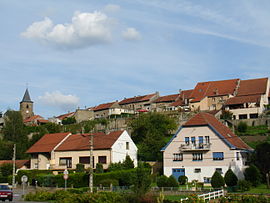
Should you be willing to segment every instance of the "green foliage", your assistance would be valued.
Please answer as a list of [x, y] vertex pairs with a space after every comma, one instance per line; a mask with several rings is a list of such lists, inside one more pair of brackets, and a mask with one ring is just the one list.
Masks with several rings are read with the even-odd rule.
[[120, 162], [116, 163], [110, 163], [108, 169], [109, 172], [123, 170], [124, 168], [122, 163]]
[[225, 173], [224, 180], [227, 186], [232, 187], [232, 186], [236, 186], [238, 181], [238, 178], [237, 177], [231, 169], [227, 169], [229, 170]]
[[97, 162], [96, 167], [95, 173], [103, 173], [104, 172], [103, 165], [104, 164], [98, 163]]
[[8, 176], [13, 174], [13, 165], [9, 163], [5, 163], [7, 164], [2, 164], [0, 167], [0, 174], [4, 177], [8, 177]]
[[260, 184], [261, 182], [261, 174], [259, 170], [255, 165], [251, 164], [248, 168], [246, 168], [244, 172], [245, 180], [249, 181], [253, 186], [256, 186]]
[[147, 168], [144, 168], [143, 163], [139, 162], [138, 165], [138, 166], [135, 170], [135, 174], [134, 178], [133, 187], [132, 189], [136, 197], [139, 198], [143, 197], [150, 189], [151, 185], [151, 175], [150, 177], [151, 172], [152, 171]]
[[129, 155], [127, 155], [125, 161], [124, 159], [123, 165], [124, 169], [130, 169], [134, 168], [134, 163], [132, 159], [131, 159]]
[[188, 181], [188, 180], [187, 176], [179, 176], [178, 179], [179, 184], [181, 185], [185, 185]]
[[21, 183], [21, 178], [24, 174], [25, 175], [28, 177], [28, 181], [30, 184], [35, 185], [34, 181], [36, 180], [37, 176], [43, 174], [43, 175], [46, 174], [52, 174], [52, 171], [48, 170], [19, 170], [16, 177], [16, 181], [20, 183]]
[[270, 170], [270, 143], [266, 142], [263, 143], [258, 145], [257, 146], [254, 153], [253, 160], [253, 161], [258, 168], [259, 168], [261, 172], [265, 177], [265, 174], [269, 172]]
[[166, 175], [162, 175], [158, 177], [157, 180], [157, 186], [160, 187], [178, 187], [179, 185], [177, 181], [174, 176], [171, 175], [170, 177], [164, 176]]
[[3, 140], [0, 139], [0, 160], [11, 160], [13, 155], [13, 142], [9, 141]]
[[241, 133], [245, 133], [246, 132], [248, 127], [246, 123], [241, 121], [241, 123], [240, 121], [237, 127], [237, 130]]
[[220, 188], [224, 186], [225, 184], [224, 179], [219, 172], [215, 171], [211, 179], [211, 186], [214, 188]]
[[149, 113], [147, 114], [141, 114], [130, 122], [129, 125], [132, 129], [131, 135], [138, 148], [138, 153], [139, 159], [149, 161], [162, 160], [162, 155], [160, 150], [166, 143], [166, 136], [169, 136], [172, 130], [175, 130], [177, 126], [175, 119], [169, 117], [163, 114], [155, 113]]
[[237, 186], [238, 184], [238, 189], [242, 192], [244, 192], [250, 190], [251, 186], [251, 183], [249, 181], [245, 180], [239, 180]]
[[236, 203], [266, 203], [270, 202], [270, 198], [266, 196], [262, 195], [256, 196], [258, 195], [228, 195], [228, 196], [221, 198], [219, 202], [222, 203], [227, 203], [231, 202]]
[[43, 127], [47, 129], [45, 130], [49, 133], [57, 133], [61, 132], [61, 126], [57, 124], [49, 122], [42, 126]]
[[227, 110], [222, 110], [222, 114], [221, 114], [220, 118], [226, 120], [232, 120], [233, 113]]
[[84, 164], [79, 163], [77, 164], [76, 165], [76, 172], [79, 173], [84, 172], [85, 171], [85, 167]]
[[76, 121], [75, 117], [68, 117], [64, 119], [63, 118], [62, 123], [64, 125], [68, 125], [76, 123]]
[[104, 187], [110, 187], [111, 185], [114, 186], [118, 186], [119, 185], [119, 181], [115, 179], [104, 179], [100, 181], [99, 184], [100, 185]]

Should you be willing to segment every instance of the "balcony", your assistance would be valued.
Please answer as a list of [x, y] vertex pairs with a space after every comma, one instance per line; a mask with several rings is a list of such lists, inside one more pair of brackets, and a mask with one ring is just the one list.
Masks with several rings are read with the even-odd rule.
[[209, 151], [210, 149], [211, 143], [200, 143], [198, 144], [183, 144], [179, 147], [179, 151]]

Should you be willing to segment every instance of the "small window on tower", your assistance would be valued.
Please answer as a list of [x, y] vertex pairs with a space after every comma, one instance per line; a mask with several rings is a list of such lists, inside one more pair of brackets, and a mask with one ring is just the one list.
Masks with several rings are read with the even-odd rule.
[[26, 108], [29, 108], [29, 105], [27, 104]]

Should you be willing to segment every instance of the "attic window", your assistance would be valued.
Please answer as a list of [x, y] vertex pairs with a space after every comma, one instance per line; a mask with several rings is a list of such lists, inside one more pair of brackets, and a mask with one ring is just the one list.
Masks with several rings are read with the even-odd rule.
[[199, 92], [202, 92], [204, 90], [200, 89], [199, 88]]

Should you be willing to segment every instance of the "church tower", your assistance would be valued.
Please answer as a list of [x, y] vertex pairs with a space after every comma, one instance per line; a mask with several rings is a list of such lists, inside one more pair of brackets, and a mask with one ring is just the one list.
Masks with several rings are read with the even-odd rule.
[[22, 115], [23, 119], [29, 118], [30, 117], [34, 115], [33, 110], [33, 100], [32, 102], [29, 94], [28, 89], [29, 88], [27, 88], [23, 97], [22, 101], [20, 103], [20, 111]]

